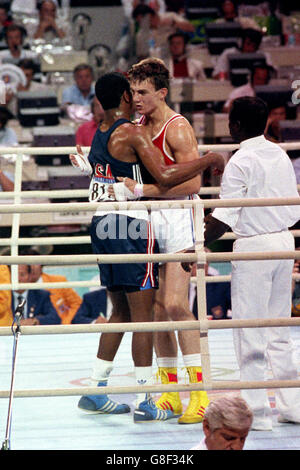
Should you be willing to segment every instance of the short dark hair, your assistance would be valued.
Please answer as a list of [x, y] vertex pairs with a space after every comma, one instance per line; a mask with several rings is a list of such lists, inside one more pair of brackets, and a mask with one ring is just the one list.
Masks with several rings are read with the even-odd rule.
[[244, 28], [242, 32], [242, 40], [243, 44], [246, 38], [247, 38], [251, 40], [256, 46], [257, 50], [258, 49], [261, 43], [263, 35], [261, 31], [251, 28]]
[[130, 95], [130, 86], [129, 82], [126, 77], [122, 74], [117, 72], [110, 72], [112, 73], [107, 73], [98, 79], [95, 85], [95, 93], [98, 100], [101, 104], [104, 110], [116, 108], [120, 106], [122, 96], [125, 91]]
[[267, 123], [268, 115], [268, 108], [266, 103], [261, 99], [257, 97], [252, 97], [246, 96], [244, 97], [238, 98], [232, 101], [230, 110], [229, 114], [229, 118], [231, 122], [239, 122], [241, 129], [245, 131], [249, 135], [255, 136], [258, 135], [263, 134]]
[[181, 31], [178, 31], [173, 33], [168, 36], [168, 40], [169, 44], [174, 37], [182, 37], [183, 39], [185, 44], [187, 44], [189, 42], [189, 38], [187, 34], [185, 32]]
[[255, 62], [252, 66], [250, 72], [250, 79], [252, 83], [253, 79], [255, 73], [257, 69], [262, 69], [267, 71], [267, 84], [271, 78], [273, 72], [274, 74], [274, 68], [267, 64], [264, 64], [259, 62]]
[[32, 70], [34, 73], [37, 69], [37, 65], [32, 59], [26, 58], [21, 60], [18, 63], [18, 67], [20, 67], [27, 70], [28, 69]]
[[136, 20], [137, 16], [144, 16], [148, 14], [155, 16], [156, 14], [155, 10], [149, 6], [144, 4], [138, 4], [134, 9], [132, 13], [132, 18]]
[[170, 76], [169, 71], [162, 60], [157, 58], [149, 58], [141, 60], [139, 63], [133, 65], [128, 72], [128, 76], [130, 81], [135, 81], [140, 82], [145, 80], [149, 80], [154, 86], [156, 91], [162, 88], [166, 88], [169, 89], [169, 82]]
[[26, 29], [23, 27], [19, 25], [15, 24], [11, 24], [4, 28], [5, 34], [4, 32], [6, 41], [7, 41], [7, 36], [9, 32], [15, 31], [19, 31], [21, 35], [23, 41], [27, 34]]

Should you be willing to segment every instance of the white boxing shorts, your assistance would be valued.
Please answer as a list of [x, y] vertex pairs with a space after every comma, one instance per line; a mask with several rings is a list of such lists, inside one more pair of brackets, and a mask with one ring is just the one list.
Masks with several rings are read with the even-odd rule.
[[[174, 253], [193, 248], [195, 244], [195, 234], [194, 225], [193, 208], [179, 208], [163, 209], [156, 211], [151, 211], [151, 221], [154, 233], [155, 240], [157, 241], [159, 248], [159, 253]], [[192, 199], [199, 197], [195, 194]]]

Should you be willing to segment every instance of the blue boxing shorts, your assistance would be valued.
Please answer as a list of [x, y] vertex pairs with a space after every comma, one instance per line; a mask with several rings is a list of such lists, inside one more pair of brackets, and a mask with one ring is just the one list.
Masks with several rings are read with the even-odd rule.
[[[107, 213], [106, 215], [94, 216], [91, 223], [90, 232], [93, 251], [96, 254], [146, 254], [144, 255], [158, 253], [158, 245], [154, 237], [151, 224], [146, 220], [129, 217], [125, 215], [113, 213]], [[131, 292], [153, 288], [158, 288], [158, 263], [144, 263], [99, 264], [100, 276], [102, 286], [106, 286], [108, 290], [113, 291], [123, 290], [127, 292]]]

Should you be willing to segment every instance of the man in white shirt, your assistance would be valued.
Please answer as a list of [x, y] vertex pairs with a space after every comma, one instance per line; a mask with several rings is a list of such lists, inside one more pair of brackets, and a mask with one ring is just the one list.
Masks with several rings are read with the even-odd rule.
[[253, 418], [253, 414], [247, 403], [239, 396], [231, 396], [229, 395], [220, 397], [210, 402], [205, 411], [203, 425], [204, 438], [198, 445], [192, 448], [192, 450], [242, 450], [251, 427]]
[[[255, 97], [243, 97], [233, 101], [229, 116], [229, 127], [232, 138], [240, 144], [240, 148], [231, 158], [226, 166], [222, 179], [220, 195], [221, 199], [242, 198], [299, 197], [294, 170], [288, 155], [276, 144], [265, 139], [263, 135], [268, 115], [267, 105], [260, 99]], [[287, 318], [291, 316], [291, 292], [293, 261], [288, 259], [276, 260], [235, 261], [232, 263], [231, 295], [232, 296], [232, 319]], [[207, 244], [219, 237], [230, 227], [238, 237], [233, 246], [233, 252], [256, 252], [289, 251], [295, 249], [294, 239], [288, 228], [294, 225], [300, 218], [300, 205], [288, 206], [216, 208], [206, 219], [205, 239]], [[264, 381], [267, 370], [266, 356], [268, 356], [274, 380], [296, 380], [298, 376], [297, 369], [293, 361], [289, 329], [285, 327], [255, 328], [233, 329], [234, 343], [242, 381]], [[272, 413], [266, 390], [262, 389], [242, 390], [242, 395], [254, 412], [253, 430], [272, 430]], [[279, 413], [279, 422], [300, 422], [300, 390], [295, 388], [275, 389], [276, 406]]]

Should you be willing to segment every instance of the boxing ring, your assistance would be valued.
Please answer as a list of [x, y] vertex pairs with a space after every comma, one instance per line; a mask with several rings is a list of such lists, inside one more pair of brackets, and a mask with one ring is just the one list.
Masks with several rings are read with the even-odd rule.
[[[11, 284], [1, 284], [0, 289], [39, 289], [40, 284], [18, 283], [17, 270], [18, 264], [37, 264], [37, 256], [18, 256], [18, 245], [68, 244], [79, 243], [89, 243], [89, 237], [44, 237], [28, 239], [19, 238], [20, 217], [22, 213], [62, 212], [67, 209], [93, 212], [97, 208], [105, 211], [129, 208], [158, 210], [162, 208], [194, 207], [196, 250], [192, 253], [145, 255], [55, 255], [39, 256], [39, 263], [48, 266], [96, 265], [103, 263], [133, 263], [142, 261], [159, 262], [191, 261], [197, 263], [196, 283], [198, 304], [198, 321], [186, 322], [160, 322], [142, 323], [33, 326], [21, 326], [19, 331], [22, 338], [20, 342], [13, 395], [14, 406], [12, 428], [13, 449], [73, 450], [78, 449], [149, 450], [188, 450], [202, 438], [202, 426], [198, 424], [181, 427], [175, 420], [137, 426], [132, 419], [132, 415], [84, 415], [77, 408], [78, 397], [85, 394], [111, 394], [133, 406], [134, 394], [139, 390], [156, 394], [166, 391], [180, 391], [185, 403], [191, 390], [206, 390], [210, 398], [222, 393], [238, 394], [242, 388], [267, 388], [272, 404], [272, 389], [300, 387], [300, 381], [283, 381], [243, 382], [238, 379], [238, 370], [232, 343], [232, 328], [282, 326], [291, 328], [295, 358], [300, 372], [300, 318], [256, 320], [208, 320], [206, 314], [206, 298], [205, 283], [230, 280], [230, 276], [204, 276], [205, 262], [214, 262], [253, 259], [300, 259], [300, 251], [235, 253], [205, 253], [203, 242], [203, 223], [200, 208], [282, 205], [299, 205], [299, 198], [239, 199], [213, 199], [189, 201], [143, 201], [92, 203], [71, 203], [23, 204], [21, 198], [48, 195], [50, 191], [21, 191], [22, 153], [41, 154], [41, 148], [7, 148], [2, 153], [16, 153], [15, 188], [13, 194], [14, 204], [0, 204], [0, 212], [13, 214], [11, 238], [0, 240], [0, 245], [11, 245], [11, 256], [1, 256], [1, 264], [11, 265]], [[131, 333], [135, 331], [176, 331], [199, 329], [200, 335], [203, 380], [201, 384], [187, 384], [180, 372], [178, 385], [164, 385], [155, 383], [150, 386], [137, 387], [134, 383], [133, 367], [130, 350]], [[126, 332], [115, 362], [115, 366], [108, 387], [86, 387], [97, 349], [100, 332]], [[250, 432], [245, 448], [252, 449], [299, 449], [300, 425], [274, 424], [273, 432]], [[15, 334], [14, 327], [0, 327], [1, 344], [0, 348], [2, 384], [7, 388], [0, 391], [0, 409], [1, 423], [5, 423], [10, 392], [12, 340]], [[99, 285], [94, 280], [60, 283], [43, 283], [43, 288], [91, 286]], [[51, 199], [71, 195], [83, 195], [84, 190], [51, 191]], [[52, 149], [42, 149], [45, 155], [53, 153], [60, 154], [73, 153], [76, 149], [63, 147]], [[199, 150], [233, 150], [238, 146], [226, 145], [222, 146], [199, 146]], [[282, 144], [287, 149], [295, 149], [299, 144]], [[234, 239], [232, 233], [221, 238]], [[0, 199], [9, 196], [0, 192]], [[298, 230], [292, 233], [295, 237], [300, 235]], [[184, 366], [179, 356], [179, 368]], [[44, 386], [38, 389], [37, 382]]]

